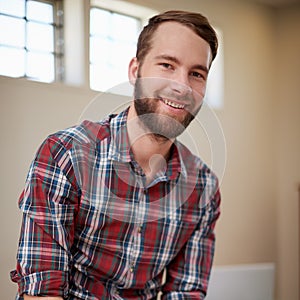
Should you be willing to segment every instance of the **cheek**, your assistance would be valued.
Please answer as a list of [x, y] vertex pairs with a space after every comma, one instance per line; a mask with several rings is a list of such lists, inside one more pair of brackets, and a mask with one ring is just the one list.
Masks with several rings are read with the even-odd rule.
[[165, 79], [156, 77], [158, 78], [145, 78], [144, 81], [143, 88], [144, 90], [147, 94], [147, 96], [151, 97], [159, 95], [161, 92], [168, 89], [168, 83]]
[[205, 87], [204, 87], [200, 90], [199, 91], [199, 87], [197, 91], [195, 90], [193, 90], [193, 96], [195, 103], [194, 101], [195, 105], [195, 108], [196, 110], [202, 105], [205, 94]]
[[194, 97], [197, 102], [201, 102], [203, 99], [205, 95], [206, 91], [206, 83], [202, 83], [204, 84], [192, 86], [193, 92]]

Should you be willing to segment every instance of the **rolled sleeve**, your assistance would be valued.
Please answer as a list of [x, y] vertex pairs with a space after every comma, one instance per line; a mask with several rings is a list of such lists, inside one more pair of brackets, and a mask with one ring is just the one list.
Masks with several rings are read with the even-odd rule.
[[197, 300], [201, 299], [201, 300], [205, 298], [205, 294], [202, 293], [198, 291], [197, 292], [193, 292], [189, 291], [191, 292], [169, 292], [168, 294], [164, 295], [162, 299], [165, 300]]
[[[19, 288], [18, 289], [18, 295], [26, 294], [33, 296], [60, 296], [64, 298], [68, 295], [68, 276], [67, 272], [53, 271], [44, 271], [31, 274], [24, 276], [20, 275], [16, 270], [11, 272], [11, 277], [12, 281], [18, 283]], [[22, 295], [18, 298], [16, 299], [23, 299]]]

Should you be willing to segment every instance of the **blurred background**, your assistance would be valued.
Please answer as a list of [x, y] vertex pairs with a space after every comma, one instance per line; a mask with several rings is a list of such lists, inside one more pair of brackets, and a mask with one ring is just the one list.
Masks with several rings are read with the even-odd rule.
[[[180, 9], [200, 12], [206, 15], [219, 34], [221, 47], [210, 77], [207, 97], [210, 113], [201, 112], [199, 118], [213, 116], [222, 132], [217, 149], [210, 149], [214, 136], [206, 137], [196, 125], [190, 129], [200, 154], [220, 177], [222, 197], [222, 214], [217, 226], [217, 240], [212, 281], [209, 299], [252, 300], [299, 300], [299, 238], [300, 142], [300, 0], [144, 0], [110, 1], [98, 0], [62, 0], [50, 1], [0, 0], [0, 82], [1, 178], [0, 187], [2, 194], [0, 217], [0, 236], [2, 243], [0, 250], [0, 283], [1, 299], [14, 299], [17, 287], [9, 280], [9, 272], [14, 269], [21, 217], [17, 204], [18, 198], [23, 188], [29, 166], [39, 145], [50, 133], [77, 124], [89, 110], [97, 111], [95, 117], [102, 117], [130, 100], [128, 93], [120, 88], [109, 90], [127, 81], [127, 68], [129, 59], [135, 55], [135, 41], [144, 23], [154, 14], [171, 9]], [[99, 104], [97, 110], [91, 109], [90, 102], [96, 98]], [[267, 295], [262, 291], [259, 295], [259, 284], [268, 289]]]

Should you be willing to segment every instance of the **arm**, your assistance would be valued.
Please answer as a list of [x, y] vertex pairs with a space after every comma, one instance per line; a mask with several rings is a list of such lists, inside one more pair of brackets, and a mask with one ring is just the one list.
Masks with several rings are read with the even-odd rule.
[[70, 249], [74, 235], [74, 224], [73, 219], [76, 212], [77, 194], [71, 181], [72, 175], [69, 170], [71, 170], [66, 151], [58, 141], [53, 139], [47, 139], [41, 146], [31, 167], [28, 176], [25, 188], [19, 200], [19, 206], [23, 213], [23, 219], [18, 249], [16, 270], [11, 273], [11, 277], [13, 281], [18, 283], [19, 289], [19, 295], [46, 296], [55, 298], [64, 297], [68, 292], [69, 263]]
[[192, 299], [203, 300], [206, 295], [211, 268], [214, 254], [215, 236], [214, 231], [215, 225], [220, 213], [220, 195], [218, 189], [214, 196], [203, 210], [202, 217], [196, 229], [184, 247], [168, 267], [167, 270], [166, 283], [163, 289], [163, 300], [180, 299]]

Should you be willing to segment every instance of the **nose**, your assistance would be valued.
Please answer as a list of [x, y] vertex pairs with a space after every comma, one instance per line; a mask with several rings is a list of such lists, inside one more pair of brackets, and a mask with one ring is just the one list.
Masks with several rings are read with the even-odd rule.
[[173, 91], [174, 92], [180, 95], [184, 95], [188, 94], [192, 92], [192, 88], [190, 87], [189, 78], [188, 74], [187, 74], [184, 72], [178, 72], [174, 77], [171, 83], [171, 87]]

